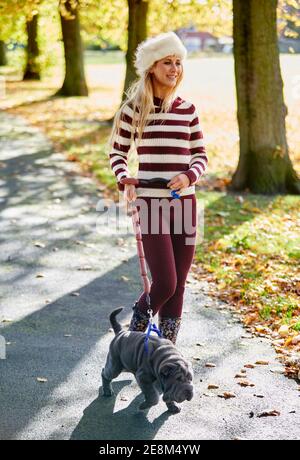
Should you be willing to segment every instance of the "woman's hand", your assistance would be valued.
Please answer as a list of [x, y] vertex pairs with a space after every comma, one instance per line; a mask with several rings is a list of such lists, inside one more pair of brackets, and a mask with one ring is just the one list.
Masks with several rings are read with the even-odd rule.
[[124, 198], [126, 202], [128, 202], [135, 201], [137, 197], [135, 185], [127, 184], [125, 184], [124, 189]]
[[179, 196], [181, 190], [189, 186], [190, 185], [190, 181], [188, 177], [184, 174], [183, 175], [182, 173], [175, 176], [169, 181], [167, 185], [170, 189], [175, 190], [175, 189], [178, 190], [179, 188]]

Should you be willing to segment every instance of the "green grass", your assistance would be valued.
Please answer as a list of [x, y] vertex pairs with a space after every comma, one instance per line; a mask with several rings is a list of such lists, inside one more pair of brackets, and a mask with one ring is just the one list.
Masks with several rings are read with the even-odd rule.
[[[204, 204], [205, 210], [204, 233], [204, 241], [196, 247], [196, 261], [213, 274], [217, 282], [224, 286], [225, 291], [231, 288], [239, 292], [239, 299], [241, 303], [251, 306], [257, 306], [261, 319], [281, 318], [282, 322], [290, 323], [299, 312], [299, 296], [289, 288], [292, 279], [297, 277], [300, 267], [300, 259], [299, 255], [300, 245], [299, 221], [300, 215], [300, 198], [292, 195], [271, 197], [248, 194], [243, 196], [243, 202], [237, 195], [214, 192], [199, 192], [198, 197]], [[282, 279], [287, 287], [286, 291], [280, 288]]]

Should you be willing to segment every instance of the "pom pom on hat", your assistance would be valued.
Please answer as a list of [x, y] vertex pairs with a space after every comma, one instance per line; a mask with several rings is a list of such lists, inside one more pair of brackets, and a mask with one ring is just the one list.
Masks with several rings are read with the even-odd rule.
[[135, 60], [134, 64], [138, 74], [142, 76], [144, 72], [150, 68], [154, 62], [159, 60], [169, 55], [175, 55], [182, 59], [186, 59], [187, 51], [179, 37], [173, 32], [169, 32], [167, 33], [163, 33], [154, 37], [151, 37], [144, 41], [139, 44], [135, 52]]

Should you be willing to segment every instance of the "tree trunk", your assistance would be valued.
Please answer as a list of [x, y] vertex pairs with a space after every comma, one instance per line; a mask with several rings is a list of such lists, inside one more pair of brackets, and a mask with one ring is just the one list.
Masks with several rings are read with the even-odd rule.
[[140, 0], [128, 0], [129, 17], [128, 20], [128, 43], [126, 55], [126, 72], [122, 101], [125, 97], [125, 92], [133, 81], [138, 77], [133, 63], [134, 53], [139, 43], [146, 39], [147, 35], [147, 23], [148, 1]]
[[287, 112], [283, 97], [283, 85], [280, 68], [279, 53], [277, 42], [277, 31], [276, 16], [277, 0], [233, 0], [233, 27], [235, 70], [237, 99], [237, 114], [240, 138], [240, 156], [238, 166], [229, 188], [233, 190], [241, 190], [248, 189], [254, 193], [272, 194], [277, 193], [300, 193], [300, 182], [293, 168], [289, 155], [286, 136], [285, 119]]
[[4, 66], [7, 65], [6, 52], [5, 42], [1, 40], [0, 41], [0, 66]]
[[39, 51], [37, 37], [38, 19], [38, 15], [36, 14], [31, 19], [26, 22], [27, 39], [26, 56], [26, 65], [24, 73], [23, 80], [40, 80], [40, 76], [39, 55]]
[[65, 78], [61, 89], [57, 93], [57, 95], [70, 96], [88, 96], [88, 90], [85, 78], [83, 54], [83, 49], [80, 32], [80, 25], [78, 7], [72, 8], [72, 0], [67, 0], [65, 4], [65, 9], [69, 16], [60, 13], [65, 59]]

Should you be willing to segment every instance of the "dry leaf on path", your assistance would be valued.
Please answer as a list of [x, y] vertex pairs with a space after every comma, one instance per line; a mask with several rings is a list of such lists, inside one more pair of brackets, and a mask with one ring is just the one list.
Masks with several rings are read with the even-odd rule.
[[244, 387], [248, 387], [248, 386], [252, 387], [255, 386], [255, 385], [247, 380], [242, 380], [238, 382], [237, 382], [240, 386]]
[[272, 410], [270, 411], [265, 411], [260, 414], [257, 415], [257, 417], [261, 417], [274, 416], [279, 416], [280, 414], [280, 412], [276, 410]]
[[45, 244], [42, 243], [37, 241], [38, 242], [34, 242], [34, 244], [36, 247], [45, 248]]
[[218, 394], [218, 398], [219, 397], [226, 399], [234, 398], [237, 396], [234, 393], [230, 392], [225, 392], [222, 394]]
[[212, 368], [216, 367], [216, 364], [212, 363], [207, 363], [206, 362], [205, 367]]

